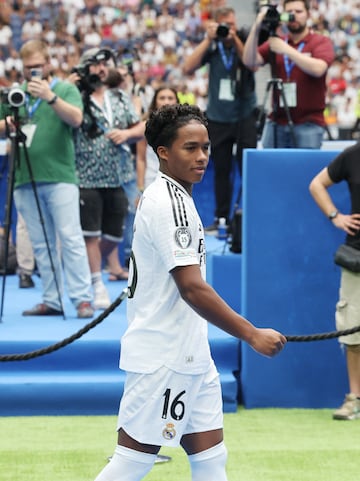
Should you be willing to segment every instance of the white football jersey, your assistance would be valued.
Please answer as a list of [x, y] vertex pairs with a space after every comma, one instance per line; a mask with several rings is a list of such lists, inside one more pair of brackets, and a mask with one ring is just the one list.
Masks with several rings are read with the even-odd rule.
[[152, 372], [162, 366], [166, 366], [178, 372], [195, 374], [204, 372], [208, 369], [211, 358], [208, 340], [207, 321], [200, 316], [182, 299], [170, 271], [177, 266], [199, 265], [204, 279], [206, 278], [206, 257], [203, 226], [192, 198], [181, 185], [159, 171], [156, 179], [145, 191], [138, 207], [135, 219], [132, 252], [129, 271], [129, 291], [127, 306], [128, 327], [121, 341], [121, 350], [120, 367], [128, 371], [144, 373]]

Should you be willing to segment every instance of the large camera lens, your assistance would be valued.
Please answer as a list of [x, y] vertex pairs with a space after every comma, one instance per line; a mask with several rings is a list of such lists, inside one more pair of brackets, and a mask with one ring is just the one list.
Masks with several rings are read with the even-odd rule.
[[294, 22], [295, 20], [295, 14], [287, 12], [283, 12], [280, 16], [280, 20], [283, 22]]
[[228, 36], [229, 32], [229, 28], [227, 24], [220, 24], [217, 28], [216, 33], [217, 37], [221, 38], [225, 38]]
[[12, 106], [13, 107], [19, 107], [25, 104], [25, 95], [24, 91], [19, 88], [14, 87], [9, 90], [8, 95], [8, 104]]

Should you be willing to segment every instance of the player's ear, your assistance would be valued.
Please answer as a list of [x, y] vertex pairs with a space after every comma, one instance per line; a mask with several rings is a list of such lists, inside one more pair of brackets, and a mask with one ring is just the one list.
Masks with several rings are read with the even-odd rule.
[[157, 150], [157, 154], [159, 158], [160, 159], [166, 161], [168, 160], [168, 151], [167, 147], [163, 146], [158, 146]]

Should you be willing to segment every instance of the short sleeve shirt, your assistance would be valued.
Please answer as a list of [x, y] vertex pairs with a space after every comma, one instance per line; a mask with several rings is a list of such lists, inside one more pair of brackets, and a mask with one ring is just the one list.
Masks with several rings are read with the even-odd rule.
[[199, 265], [204, 279], [206, 262], [203, 227], [192, 198], [183, 187], [172, 179], [159, 172], [157, 178], [145, 191], [135, 217], [134, 228], [133, 249], [130, 267], [129, 288], [129, 297], [127, 302], [128, 328], [121, 341], [121, 353], [120, 368], [130, 371], [146, 373], [152, 372], [163, 365], [178, 372], [192, 374], [202, 373], [206, 371], [211, 360], [207, 334], [207, 322], [194, 311], [181, 297], [171, 272], [176, 266]]
[[[351, 213], [360, 213], [360, 142], [342, 151], [328, 166], [328, 173], [330, 178], [334, 183], [338, 183], [342, 181], [346, 181], [348, 185], [351, 202]], [[353, 236], [347, 235], [346, 239], [346, 243], [360, 250], [360, 232], [358, 232]]]
[[138, 116], [130, 99], [124, 92], [108, 90], [105, 96], [105, 101], [103, 109], [91, 100], [84, 112], [84, 120], [81, 128], [75, 132], [76, 165], [81, 188], [114, 188], [135, 179], [135, 172], [132, 152], [128, 144], [117, 145], [111, 140], [106, 137], [106, 133], [113, 128], [126, 129], [140, 121]]

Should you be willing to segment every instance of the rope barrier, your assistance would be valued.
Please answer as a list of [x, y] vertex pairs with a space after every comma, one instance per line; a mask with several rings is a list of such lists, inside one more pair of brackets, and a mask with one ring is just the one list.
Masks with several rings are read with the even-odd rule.
[[[128, 295], [128, 290], [126, 287], [117, 299], [100, 315], [94, 320], [86, 325], [81, 329], [71, 336], [66, 338], [59, 342], [44, 348], [26, 353], [22, 354], [16, 354], [0, 355], [0, 362], [17, 361], [29, 360], [44, 355], [49, 354], [66, 346], [78, 339], [102, 322], [106, 317], [117, 308]], [[288, 342], [306, 342], [319, 341], [337, 338], [341, 336], [349, 335], [360, 331], [360, 326], [356, 326], [356, 327], [340, 331], [336, 331], [325, 333], [321, 333], [309, 335], [287, 335], [285, 336]]]
[[81, 337], [86, 333], [99, 324], [112, 312], [118, 307], [127, 296], [128, 292], [126, 287], [121, 293], [119, 297], [105, 310], [98, 317], [71, 336], [57, 343], [42, 349], [37, 350], [23, 354], [18, 354], [0, 355], [0, 362], [13, 361], [20, 361], [32, 359], [47, 354], [51, 353], [64, 347], [68, 345]]
[[356, 326], [356, 327], [340, 331], [335, 331], [327, 333], [321, 333], [310, 335], [291, 335], [285, 336], [288, 342], [305, 342], [325, 340], [336, 338], [343, 336], [349, 335], [360, 331], [360, 326]]

